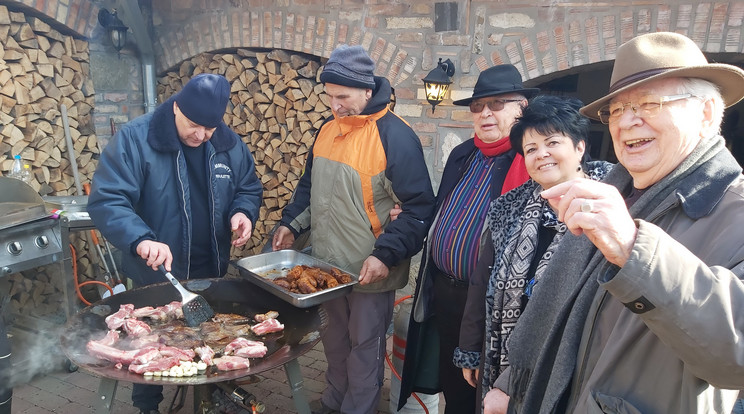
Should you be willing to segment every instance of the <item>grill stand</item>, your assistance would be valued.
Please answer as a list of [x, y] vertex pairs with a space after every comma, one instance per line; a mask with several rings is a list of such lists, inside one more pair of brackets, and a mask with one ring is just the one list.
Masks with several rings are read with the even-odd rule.
[[[303, 380], [299, 364], [297, 359], [292, 359], [283, 365], [290, 387], [294, 403], [298, 414], [311, 414], [310, 407], [306, 396], [303, 390]], [[118, 383], [116, 379], [102, 378], [98, 390], [99, 400], [96, 407], [96, 413], [101, 414], [107, 414], [111, 413]], [[200, 392], [199, 388], [205, 388], [197, 385], [194, 394], [194, 409], [198, 408], [203, 398], [210, 398], [210, 395], [203, 396], [204, 392]]]
[[287, 377], [298, 414], [311, 414], [310, 408], [305, 394], [303, 391], [303, 380], [300, 369], [299, 364], [296, 359], [290, 361], [286, 364], [284, 366]]

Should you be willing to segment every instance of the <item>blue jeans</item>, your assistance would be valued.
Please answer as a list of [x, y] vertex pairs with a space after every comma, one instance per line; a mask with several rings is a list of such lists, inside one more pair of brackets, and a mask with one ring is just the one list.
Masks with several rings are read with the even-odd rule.
[[732, 414], [744, 414], [744, 399], [738, 399], [736, 402], [732, 412]]

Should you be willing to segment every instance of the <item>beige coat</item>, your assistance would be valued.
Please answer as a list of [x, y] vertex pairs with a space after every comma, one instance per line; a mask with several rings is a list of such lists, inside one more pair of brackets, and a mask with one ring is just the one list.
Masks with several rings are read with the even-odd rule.
[[739, 390], [744, 387], [744, 284], [741, 279], [744, 275], [744, 179], [740, 176], [721, 196], [721, 200], [687, 200], [691, 203], [705, 203], [714, 209], [698, 220], [690, 219], [673, 195], [662, 205], [661, 214], [646, 221], [637, 220], [638, 235], [630, 258], [622, 269], [612, 268], [599, 278], [601, 283], [584, 329], [568, 412], [589, 413], [730, 413]]

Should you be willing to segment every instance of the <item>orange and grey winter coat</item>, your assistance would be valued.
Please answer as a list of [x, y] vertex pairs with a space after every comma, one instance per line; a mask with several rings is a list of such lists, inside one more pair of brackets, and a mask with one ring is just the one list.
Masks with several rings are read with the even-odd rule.
[[[284, 208], [281, 224], [290, 228], [297, 235], [311, 229], [312, 255], [358, 275], [366, 258], [372, 254], [388, 266], [390, 273], [387, 279], [364, 286], [356, 285], [355, 290], [367, 292], [382, 292], [402, 288], [407, 284], [410, 258], [420, 250], [427, 231], [435, 200], [420, 141], [408, 124], [388, 109], [391, 86], [385, 78], [375, 77], [376, 87], [364, 111], [359, 115], [327, 119], [318, 132], [292, 202]], [[389, 213], [396, 203], [401, 205], [403, 212], [392, 222]]]

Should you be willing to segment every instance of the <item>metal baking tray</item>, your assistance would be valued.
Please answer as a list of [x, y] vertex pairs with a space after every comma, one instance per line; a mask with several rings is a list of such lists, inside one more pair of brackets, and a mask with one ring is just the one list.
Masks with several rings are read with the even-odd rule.
[[[306, 254], [293, 250], [280, 250], [247, 257], [232, 262], [238, 269], [242, 277], [269, 291], [269, 292], [299, 308], [305, 308], [317, 305], [329, 300], [343, 296], [350, 292], [353, 286], [358, 283], [359, 276], [348, 272], [340, 268]], [[273, 279], [286, 276], [287, 272], [296, 265], [303, 265], [315, 267], [328, 271], [334, 267], [347, 274], [351, 277], [351, 282], [308, 294], [299, 294], [291, 292], [273, 283]]]

